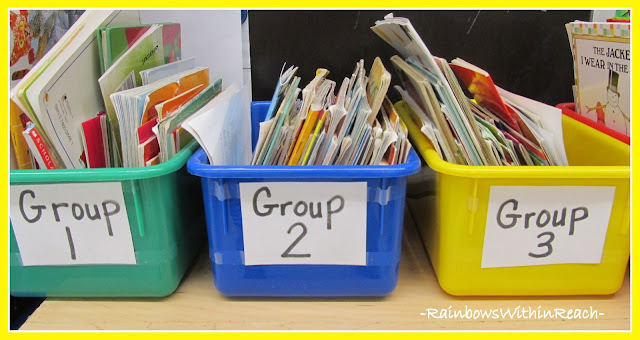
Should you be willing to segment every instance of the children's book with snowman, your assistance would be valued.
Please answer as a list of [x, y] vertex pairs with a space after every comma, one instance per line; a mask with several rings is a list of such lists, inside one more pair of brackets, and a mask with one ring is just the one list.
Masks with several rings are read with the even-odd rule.
[[628, 136], [630, 132], [631, 93], [630, 88], [631, 70], [630, 23], [616, 22], [587, 22], [577, 21], [566, 24], [567, 31], [571, 46], [574, 63], [576, 112], [581, 115]]

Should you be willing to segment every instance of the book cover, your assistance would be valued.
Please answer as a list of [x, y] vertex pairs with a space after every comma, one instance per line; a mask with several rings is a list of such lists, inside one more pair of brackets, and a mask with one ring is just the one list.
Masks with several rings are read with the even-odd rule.
[[154, 133], [153, 129], [157, 124], [157, 118], [155, 118], [142, 125], [137, 128], [138, 142], [137, 150], [138, 161], [137, 166], [140, 167], [146, 166], [146, 162], [159, 155], [160, 149], [157, 137]]
[[152, 137], [143, 143], [137, 146], [138, 150], [138, 160], [136, 166], [139, 167], [149, 166], [153, 164], [149, 163], [152, 159], [159, 157], [159, 151], [160, 153], [159, 144], [156, 136]]
[[82, 133], [85, 158], [87, 168], [104, 168], [108, 167], [107, 153], [105, 151], [108, 146], [105, 142], [106, 131], [104, 131], [102, 121], [106, 119], [105, 113], [101, 112], [95, 117], [82, 123]]
[[177, 111], [180, 107], [184, 105], [203, 90], [207, 84], [201, 84], [178, 95], [172, 98], [160, 103], [155, 105], [155, 110], [157, 114], [157, 118], [160, 120], [167, 118], [171, 114]]
[[460, 59], [454, 59], [450, 65], [451, 69], [455, 71], [458, 76], [473, 95], [475, 100], [481, 105], [487, 108], [515, 130], [520, 130], [513, 112], [509, 108], [503, 101], [491, 77], [487, 72], [472, 65]]
[[629, 136], [630, 130], [631, 93], [630, 88], [631, 53], [630, 48], [630, 23], [613, 23], [573, 22], [566, 24], [566, 27], [573, 55], [576, 90], [576, 111], [581, 115], [621, 133]]
[[155, 106], [200, 86], [206, 87], [210, 83], [208, 67], [181, 77], [177, 80], [155, 90], [147, 95], [142, 113], [140, 124], [143, 124], [158, 116]]
[[[139, 25], [114, 27], [100, 28], [99, 33], [104, 40], [102, 44], [104, 51], [99, 55], [103, 56], [101, 62], [103, 74], [110, 67], [128, 50], [132, 47], [135, 43], [153, 24]], [[181, 26], [177, 23], [166, 23], [161, 24], [162, 36], [162, 40], [165, 63], [170, 63], [181, 59]]]
[[157, 136], [154, 134], [153, 129], [157, 124], [157, 118], [155, 118], [142, 125], [137, 128], [138, 143], [137, 148], [137, 156], [138, 158], [136, 166], [141, 167], [146, 166], [146, 162], [158, 155], [160, 151]]

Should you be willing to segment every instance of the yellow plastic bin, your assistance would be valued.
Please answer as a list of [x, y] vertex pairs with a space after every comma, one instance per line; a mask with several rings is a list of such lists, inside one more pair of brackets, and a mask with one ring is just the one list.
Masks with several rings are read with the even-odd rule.
[[[428, 172], [416, 180], [410, 178], [407, 191], [409, 208], [415, 220], [441, 287], [450, 294], [463, 296], [530, 295], [603, 295], [615, 293], [622, 285], [630, 254], [629, 209], [630, 203], [630, 146], [566, 116], [562, 115], [563, 135], [569, 166], [532, 167], [472, 166], [453, 164], [443, 160], [420, 131], [406, 103], [402, 101], [395, 105], [407, 125], [413, 144], [436, 176], [429, 176]], [[583, 197], [575, 196], [576, 206], [560, 207], [530, 212], [517, 209], [513, 201], [499, 205], [504, 209], [495, 214], [499, 197], [507, 198], [512, 189], [527, 201], [526, 190], [531, 191], [531, 198], [541, 194], [546, 198], [537, 203], [556, 202], [558, 197], [585, 190]], [[585, 212], [580, 209], [585, 197], [590, 197], [603, 204], [597, 209], [592, 209], [591, 215], [604, 221], [582, 229]], [[522, 242], [512, 237], [535, 231], [540, 238], [527, 237], [528, 246], [522, 247], [523, 257], [531, 257], [520, 262], [520, 254], [513, 254]], [[599, 230], [600, 236], [580, 239], [587, 242], [602, 245], [593, 247], [574, 243], [574, 237], [585, 231]], [[514, 219], [505, 218], [507, 212], [522, 215], [515, 227], [510, 228]], [[486, 237], [487, 243], [487, 259], [492, 258], [490, 266], [483, 263]], [[527, 213], [533, 214], [528, 219], [528, 224], [523, 224]], [[494, 220], [501, 220], [501, 227], [496, 227]], [[609, 213], [608, 225], [603, 217]], [[553, 259], [551, 255], [560, 256], [559, 260]], [[562, 208], [566, 208], [563, 222]], [[554, 243], [553, 237], [563, 241]], [[566, 222], [555, 227], [551, 224]], [[512, 231], [521, 234], [507, 234]]]

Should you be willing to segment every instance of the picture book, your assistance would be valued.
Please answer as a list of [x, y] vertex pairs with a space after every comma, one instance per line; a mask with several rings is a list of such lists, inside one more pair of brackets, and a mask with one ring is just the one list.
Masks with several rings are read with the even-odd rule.
[[631, 70], [630, 23], [618, 22], [599, 23], [595, 22], [582, 22], [578, 21], [566, 24], [566, 28], [570, 42], [571, 50], [573, 54], [576, 95], [575, 101], [577, 113], [623, 134], [630, 136], [631, 88]]
[[153, 25], [136, 42], [133, 47], [126, 51], [124, 55], [99, 78], [98, 80], [102, 94], [109, 123], [112, 130], [113, 150], [114, 154], [121, 155], [121, 151], [117, 149], [118, 143], [121, 139], [121, 135], [113, 103], [109, 98], [111, 94], [133, 88], [142, 84], [139, 74], [139, 71], [160, 65], [164, 63], [162, 39], [162, 32], [159, 25]]
[[[102, 74], [113, 65], [125, 52], [131, 48], [140, 37], [144, 35], [147, 30], [152, 27], [152, 24], [139, 25], [101, 28], [96, 31], [98, 42], [101, 69]], [[161, 23], [162, 37], [162, 41], [165, 63], [170, 63], [181, 59], [181, 26], [177, 23]]]
[[85, 158], [87, 168], [104, 168], [109, 167], [110, 163], [108, 152], [108, 144], [106, 126], [106, 114], [102, 112], [95, 117], [82, 123], [82, 133]]

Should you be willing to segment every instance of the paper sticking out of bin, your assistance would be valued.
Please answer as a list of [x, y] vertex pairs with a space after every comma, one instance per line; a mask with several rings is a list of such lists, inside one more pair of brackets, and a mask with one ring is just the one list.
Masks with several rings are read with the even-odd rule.
[[407, 125], [412, 142], [435, 175], [412, 178], [407, 203], [417, 225], [442, 289], [453, 295], [595, 295], [612, 294], [621, 287], [629, 258], [630, 242], [630, 188], [629, 145], [564, 115], [562, 119], [563, 138], [569, 165], [539, 167], [471, 166], [448, 163], [440, 157], [415, 123], [409, 106], [403, 101], [396, 103], [396, 109]]
[[199, 249], [205, 232], [202, 201], [198, 186], [198, 178], [187, 173], [185, 164], [198, 146], [194, 140], [169, 161], [153, 167], [130, 168], [33, 170], [16, 170], [10, 172], [10, 293], [15, 296], [80, 297], [147, 297], [166, 296], [173, 293]]
[[[398, 277], [407, 176], [419, 170], [420, 160], [412, 149], [407, 163], [395, 165], [355, 166], [211, 166], [204, 151], [199, 150], [190, 159], [187, 166], [190, 173], [201, 177], [211, 259], [215, 285], [220, 292], [229, 296], [383, 296], [394, 291]], [[263, 121], [270, 102], [253, 102], [252, 107], [253, 147], [257, 139], [258, 123]]]

